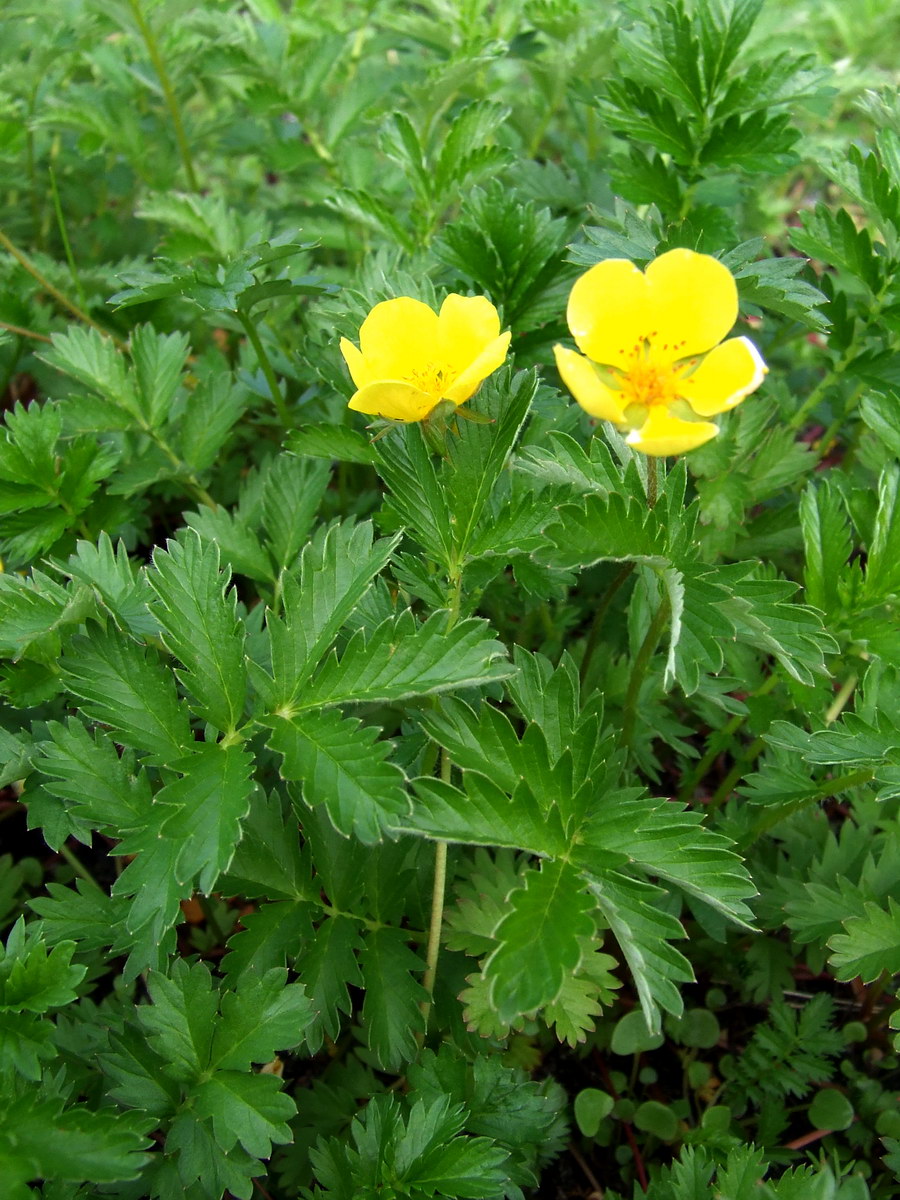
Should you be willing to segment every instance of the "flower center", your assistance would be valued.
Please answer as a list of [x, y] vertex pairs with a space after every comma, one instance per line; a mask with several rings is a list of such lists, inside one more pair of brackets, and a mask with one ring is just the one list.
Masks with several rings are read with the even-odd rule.
[[432, 362], [428, 362], [422, 366], [409, 371], [408, 381], [425, 393], [440, 399], [452, 380], [453, 374], [449, 367]]
[[627, 372], [623, 373], [621, 380], [621, 388], [626, 406], [632, 404], [648, 407], [655, 405], [668, 405], [677, 398], [676, 383], [676, 372], [671, 366], [658, 364], [645, 360], [635, 362]]

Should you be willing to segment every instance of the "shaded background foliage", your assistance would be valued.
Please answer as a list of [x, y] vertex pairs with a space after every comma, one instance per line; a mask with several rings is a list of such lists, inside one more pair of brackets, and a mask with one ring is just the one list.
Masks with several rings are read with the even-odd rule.
[[[900, 113], [892, 45], [900, 20], [896, 0], [848, 5], [717, 0], [661, 5], [554, 0], [399, 3], [7, 3], [1, 54], [0, 371], [6, 415], [0, 454], [0, 689], [4, 695], [0, 996], [0, 1163], [10, 1197], [451, 1196], [587, 1195], [888, 1197], [896, 1194], [900, 1155], [892, 975], [900, 968], [897, 680]], [[739, 281], [743, 318], [772, 368], [764, 390], [730, 415], [720, 437], [669, 471], [648, 511], [645, 465], [559, 393], [551, 362], [571, 281], [588, 265], [616, 255], [643, 263], [674, 245], [720, 255]], [[473, 406], [493, 424], [460, 424], [436, 458], [414, 428], [371, 444], [345, 406], [351, 389], [336, 348], [379, 299], [408, 294], [432, 303], [450, 290], [488, 294], [513, 332], [514, 365], [487, 383]], [[423, 986], [434, 839], [452, 842], [444, 940], [427, 1040]]]

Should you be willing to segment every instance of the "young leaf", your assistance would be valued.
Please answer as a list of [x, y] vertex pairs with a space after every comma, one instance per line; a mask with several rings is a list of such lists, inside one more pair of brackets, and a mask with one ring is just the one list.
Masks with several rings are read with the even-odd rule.
[[372, 524], [348, 521], [320, 531], [302, 552], [298, 575], [286, 574], [283, 580], [284, 618], [267, 615], [267, 627], [271, 643], [272, 678], [256, 670], [253, 679], [262, 692], [270, 711], [290, 711], [312, 672], [325, 654], [337, 633], [369, 589], [374, 578], [387, 562], [397, 539], [374, 542]]
[[448, 571], [454, 562], [455, 542], [447, 499], [420, 429], [415, 425], [407, 425], [378, 443], [379, 457], [377, 469], [390, 491], [390, 504], [400, 524], [407, 527], [431, 557]]

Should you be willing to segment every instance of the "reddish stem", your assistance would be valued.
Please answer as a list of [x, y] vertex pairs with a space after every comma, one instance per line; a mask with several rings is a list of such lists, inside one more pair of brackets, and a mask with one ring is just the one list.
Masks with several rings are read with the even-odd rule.
[[[633, 1155], [636, 1171], [641, 1188], [645, 1193], [648, 1189], [648, 1179], [643, 1160], [635, 1138], [631, 1122], [621, 1118], [626, 1138]], [[595, 1049], [593, 1056], [602, 1076], [607, 1089], [617, 1102], [621, 1098], [613, 1083], [609, 1072], [604, 1061], [599, 1052]]]

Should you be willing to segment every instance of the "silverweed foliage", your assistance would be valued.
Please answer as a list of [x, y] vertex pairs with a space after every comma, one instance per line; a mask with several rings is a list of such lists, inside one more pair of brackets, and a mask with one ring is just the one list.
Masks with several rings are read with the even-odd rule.
[[[679, 1200], [889, 1200], [900, 1191], [900, 718], [900, 100], [895, 73], [898, 0], [838, 6], [803, 0], [421, 0], [203, 0], [7, 0], [0, 21], [0, 391], [0, 771], [0, 1194], [4, 1200], [522, 1200], [526, 1197]], [[575, 404], [557, 373], [553, 347], [571, 348], [567, 297], [585, 271], [615, 259], [643, 269], [672, 250], [715, 257], [738, 287], [738, 325], [769, 372], [696, 450], [649, 458], [626, 430]], [[434, 410], [423, 421], [370, 421], [347, 402], [371, 382], [412, 393], [378, 346], [354, 350], [371, 309], [399, 297], [438, 309], [447, 297], [480, 297], [510, 336], [463, 405], [433, 361]]]

